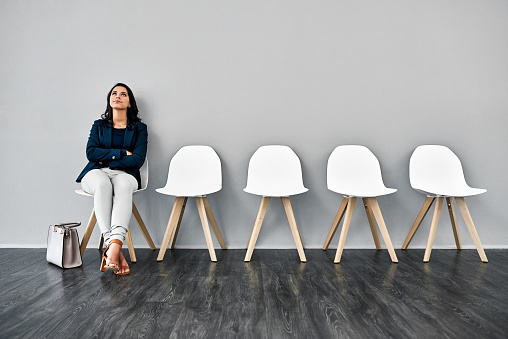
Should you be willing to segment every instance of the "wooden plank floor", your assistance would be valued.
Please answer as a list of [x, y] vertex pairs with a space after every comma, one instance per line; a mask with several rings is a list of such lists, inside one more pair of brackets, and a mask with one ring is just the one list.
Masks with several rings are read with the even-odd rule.
[[138, 263], [131, 265], [132, 274], [128, 277], [99, 272], [100, 252], [94, 249], [86, 249], [81, 268], [63, 270], [45, 262], [45, 249], [0, 249], [0, 338], [7, 338], [332, 338], [508, 338], [508, 250], [486, 250], [490, 263], [482, 264], [475, 250], [433, 250], [430, 263], [422, 263], [424, 250], [397, 250], [399, 264], [392, 264], [386, 251], [345, 249], [341, 264], [333, 264], [334, 251], [306, 250], [308, 263], [300, 263], [296, 250], [255, 250], [251, 263], [244, 263], [245, 250], [217, 250], [218, 263], [211, 263], [207, 250], [175, 250], [167, 252], [163, 262], [156, 262], [157, 251], [137, 250]]

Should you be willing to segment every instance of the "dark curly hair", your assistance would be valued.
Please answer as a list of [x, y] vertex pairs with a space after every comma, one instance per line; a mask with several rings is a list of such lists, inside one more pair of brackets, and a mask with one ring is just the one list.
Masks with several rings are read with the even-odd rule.
[[112, 121], [113, 117], [113, 110], [110, 104], [110, 99], [112, 91], [115, 87], [120, 86], [126, 88], [129, 98], [130, 106], [127, 110], [127, 117], [131, 123], [142, 121], [138, 116], [138, 110], [135, 98], [131, 89], [126, 85], [122, 83], [117, 83], [112, 87], [107, 96], [107, 104], [105, 112], [101, 116], [102, 120], [107, 121]]

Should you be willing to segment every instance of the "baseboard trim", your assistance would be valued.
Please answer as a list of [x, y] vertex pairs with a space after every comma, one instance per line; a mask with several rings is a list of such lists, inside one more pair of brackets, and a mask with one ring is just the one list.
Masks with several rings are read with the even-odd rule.
[[[45, 244], [0, 244], [0, 248], [45, 248], [48, 246]], [[187, 245], [185, 246], [175, 246], [175, 249], [201, 249], [205, 250], [208, 247], [199, 245]], [[508, 245], [483, 245], [484, 249], [508, 249]], [[278, 247], [260, 246], [256, 246], [255, 249], [296, 249], [296, 247]], [[456, 249], [456, 246], [433, 246], [433, 249]], [[375, 249], [375, 247], [346, 247], [343, 249]], [[228, 249], [242, 249], [246, 250], [246, 246], [228, 246]], [[150, 249], [146, 244], [140, 246], [136, 245], [135, 246], [136, 249]], [[474, 245], [466, 245], [461, 247], [464, 249], [476, 249]], [[426, 248], [424, 247], [417, 247], [409, 247], [407, 250], [421, 250]], [[97, 248], [98, 244], [90, 244], [87, 249]], [[304, 249], [321, 249], [321, 247], [312, 247], [309, 246]], [[160, 244], [155, 246], [158, 250], [160, 248]], [[329, 247], [329, 250], [337, 249], [333, 247]], [[214, 249], [219, 250], [221, 249], [218, 246]], [[398, 249], [396, 246], [395, 250], [400, 250], [400, 246]], [[385, 246], [381, 248], [386, 249]]]

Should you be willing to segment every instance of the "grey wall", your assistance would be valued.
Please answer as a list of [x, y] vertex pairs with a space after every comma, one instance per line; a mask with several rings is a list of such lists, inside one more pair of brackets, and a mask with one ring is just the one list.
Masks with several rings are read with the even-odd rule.
[[[45, 246], [47, 225], [61, 221], [88, 221], [93, 199], [75, 195], [75, 178], [86, 163], [85, 147], [91, 123], [104, 111], [106, 93], [115, 82], [125, 82], [133, 88], [143, 119], [149, 127], [150, 180], [148, 189], [134, 198], [156, 244], [160, 245], [174, 199], [154, 192], [165, 184], [170, 159], [183, 145], [204, 144], [212, 146], [223, 160], [223, 190], [208, 197], [227, 243], [232, 249], [245, 247], [261, 198], [244, 192], [249, 157], [261, 144], [285, 144], [293, 148], [302, 161], [304, 181], [310, 192], [291, 198], [305, 247], [321, 247], [342, 198], [326, 189], [326, 162], [331, 151], [340, 144], [363, 144], [379, 157], [386, 185], [398, 189], [398, 193], [378, 199], [394, 245], [399, 249], [425, 197], [411, 189], [408, 179], [408, 160], [415, 147], [422, 144], [446, 144], [461, 158], [469, 185], [489, 189], [486, 194], [466, 199], [485, 248], [508, 246], [507, 176], [508, 46], [508, 2], [484, 0], [456, 1], [311, 1], [279, 0], [253, 1], [0, 1], [0, 74], [2, 215], [0, 223], [0, 246]], [[281, 202], [274, 199], [270, 204], [258, 242], [260, 248], [295, 248]], [[206, 248], [195, 204], [187, 207], [177, 247]], [[372, 237], [361, 205], [357, 205], [345, 247], [374, 248]], [[434, 246], [453, 247], [454, 241], [447, 213], [444, 209]], [[429, 215], [413, 241], [413, 247], [425, 247], [430, 221]], [[464, 246], [474, 246], [461, 217], [458, 226]], [[134, 243], [139, 246], [147, 246], [132, 220]], [[96, 227], [90, 245], [97, 243], [99, 233]]]

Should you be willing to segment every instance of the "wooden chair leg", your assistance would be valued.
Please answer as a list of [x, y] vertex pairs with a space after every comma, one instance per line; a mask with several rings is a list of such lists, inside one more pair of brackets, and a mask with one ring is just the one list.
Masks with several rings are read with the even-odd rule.
[[250, 234], [249, 239], [246, 246], [246, 249], [248, 249], [249, 245], [250, 242], [254, 231], [254, 227], [253, 227]]
[[270, 199], [270, 197], [263, 197], [257, 214], [253, 228], [251, 234], [247, 248], [247, 252], [244, 261], [249, 262], [251, 258], [260, 230]]
[[163, 240], [157, 259], [157, 261], [162, 261], [164, 257], [165, 252], [168, 246], [172, 233], [181, 213], [182, 207], [184, 201], [184, 197], [177, 197], [175, 200], [170, 217], [168, 223]]
[[322, 249], [325, 250], [328, 248], [331, 241], [345, 212], [347, 206], [348, 200], [349, 199], [344, 197], [341, 203], [338, 211], [332, 224], [332, 226], [330, 230], [323, 246]]
[[169, 244], [169, 249], [173, 249], [175, 244], [183, 217], [188, 197], [184, 197], [184, 198], [181, 211], [179, 215], [178, 221], [174, 231], [172, 234]]
[[469, 231], [482, 261], [483, 262], [488, 262], [486, 255], [482, 246], [469, 211], [463, 197], [455, 197], [456, 202], [463, 217], [465, 221], [467, 227]]
[[374, 241], [377, 250], [381, 250], [381, 248], [374, 218], [372, 210], [366, 198], [362, 198], [364, 205], [365, 210], [368, 220], [371, 231]]
[[[298, 228], [296, 228], [296, 232], [298, 236], [300, 244], [302, 245], [302, 249], [304, 250], [305, 248], [303, 244], [303, 242], [301, 236], [301, 235]], [[296, 226], [296, 221], [295, 224]]]
[[86, 229], [81, 242], [80, 248], [81, 256], [83, 256], [85, 250], [88, 243], [90, 237], [92, 233], [97, 220], [96, 217], [95, 213], [95, 209], [93, 209]]
[[345, 214], [345, 216], [342, 228], [338, 245], [334, 261], [334, 263], [340, 263], [341, 258], [347, 234], [351, 220], [356, 200], [356, 197], [349, 197]]
[[427, 197], [411, 229], [402, 246], [402, 249], [405, 250], [411, 241], [413, 237], [430, 208], [435, 198], [433, 197]]
[[433, 243], [435, 236], [436, 231], [439, 218], [442, 205], [444, 197], [437, 197], [433, 216], [427, 244], [425, 252], [423, 262], [428, 262], [429, 261]]
[[203, 199], [207, 217], [217, 238], [222, 249], [226, 249], [226, 246], [220, 231], [217, 223], [210, 206], [206, 196], [204, 196]]
[[301, 261], [306, 263], [306, 257], [304, 251], [303, 245], [299, 231], [296, 222], [292, 207], [290, 201], [289, 197], [281, 197], [281, 198], [289, 223], [294, 239], [299, 255]]
[[100, 250], [102, 250], [104, 243], [104, 238], [101, 232], [98, 248]]
[[153, 250], [157, 249], [156, 248], [152, 240], [144, 223], [133, 201], [132, 204], [132, 212], [137, 223], [150, 248]]
[[208, 248], [211, 259], [213, 262], [217, 261], [213, 243], [207, 217], [206, 214], [206, 209], [204, 204], [203, 197], [196, 197], [196, 202], [201, 221], [204, 233]]
[[126, 241], [128, 248], [129, 255], [132, 263], [137, 261], [132, 240], [130, 229], [129, 225], [127, 228]]
[[447, 196], [446, 200], [450, 217], [453, 232], [457, 249], [461, 250], [461, 244], [457, 226], [456, 217], [452, 198], [448, 197]]
[[373, 213], [379, 227], [382, 236], [391, 258], [392, 262], [396, 263], [398, 262], [389, 234], [376, 198], [375, 197], [371, 197], [366, 199], [367, 203], [369, 209], [371, 209]]

